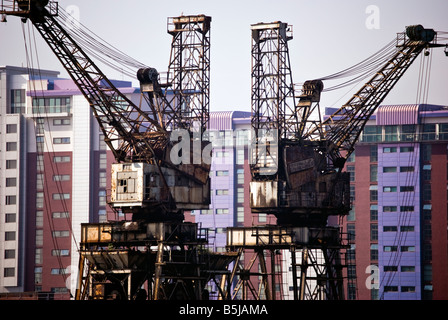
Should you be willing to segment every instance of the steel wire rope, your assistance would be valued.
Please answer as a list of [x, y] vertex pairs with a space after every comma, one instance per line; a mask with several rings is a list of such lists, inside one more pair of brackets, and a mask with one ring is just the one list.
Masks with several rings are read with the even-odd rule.
[[[44, 167], [41, 167], [42, 163], [38, 161], [37, 166], [39, 166], [39, 172], [44, 172], [42, 181], [44, 190], [44, 197], [45, 209], [46, 213], [49, 224], [53, 246], [57, 251], [58, 253], [60, 252], [58, 240], [54, 237], [54, 233], [55, 229], [53, 221], [50, 216], [49, 211], [51, 211], [51, 200], [49, 199], [49, 195], [48, 184], [44, 182], [46, 177]], [[35, 76], [34, 71], [36, 70], [34, 67], [34, 61], [32, 49], [28, 49], [26, 34], [24, 24], [22, 24], [22, 31], [24, 39], [26, 57], [28, 74], [30, 75], [32, 80]], [[64, 268], [61, 256], [57, 254], [57, 260], [61, 271], [65, 269]], [[30, 30], [30, 26], [28, 24], [28, 31], [29, 43], [31, 47], [32, 45]], [[65, 282], [67, 278], [64, 271], [63, 271], [62, 276]], [[36, 96], [37, 90], [33, 84], [33, 90]], [[37, 147], [37, 139], [36, 140], [36, 149], [38, 155], [39, 151]], [[37, 136], [36, 126], [34, 126], [35, 134], [37, 138]], [[41, 77], [39, 66], [38, 67], [38, 72]], [[38, 107], [38, 115], [40, 111]], [[29, 84], [33, 83], [31, 80]]]
[[[135, 69], [147, 67], [145, 64], [140, 62], [121, 51], [96, 34], [72, 16], [67, 13], [62, 8], [58, 17], [56, 18], [61, 25], [65, 26], [65, 29], [69, 35], [75, 39], [78, 43], [83, 45], [83, 49], [100, 61], [115, 70], [124, 73], [128, 76], [135, 78], [136, 74]], [[105, 57], [109, 58], [112, 61], [108, 61]], [[126, 66], [127, 71], [123, 70]]]
[[[39, 59], [38, 54], [36, 38], [34, 28], [33, 31], [34, 45], [36, 53], [36, 60], [37, 62], [39, 79], [42, 81], [42, 76], [41, 72]], [[72, 221], [70, 215], [66, 216], [65, 218], [73, 238], [77, 250], [79, 250], [78, 243], [72, 229]], [[59, 165], [53, 161], [51, 161], [51, 171], [53, 174], [53, 177], [55, 172], [57, 176], [60, 176]], [[62, 193], [63, 189], [61, 180], [54, 180], [56, 183], [57, 189], [60, 194]], [[69, 210], [65, 199], [61, 199], [62, 201], [61, 203], [64, 211], [69, 213]], [[56, 153], [55, 153], [53, 144], [50, 142], [51, 149], [51, 153], [54, 157]], [[53, 131], [49, 130], [50, 141], [53, 141], [52, 136], [52, 132]], [[47, 122], [49, 126], [49, 121], [48, 117], [47, 112], [45, 112], [46, 116], [45, 117]], [[44, 90], [41, 90], [41, 93], [44, 94]], [[47, 145], [47, 149], [49, 149], [48, 144]], [[37, 112], [40, 112], [39, 108]]]
[[381, 49], [375, 53], [358, 63], [352, 66], [335, 73], [325, 76], [317, 78], [316, 80], [327, 81], [332, 80], [336, 80], [351, 77], [350, 79], [341, 83], [323, 89], [323, 92], [334, 91], [351, 85], [356, 84], [360, 81], [372, 75], [372, 73], [378, 70], [384, 63], [384, 62], [389, 60], [396, 51], [395, 43], [395, 39], [387, 44]]
[[[391, 284], [399, 272], [398, 267], [401, 263], [402, 253], [402, 244], [407, 242], [408, 231], [402, 232], [401, 227], [410, 226], [412, 215], [408, 209], [410, 203], [415, 203], [415, 191], [413, 192], [406, 192], [403, 203], [402, 203], [405, 208], [404, 214], [401, 214], [401, 207], [397, 223], [400, 228], [400, 232], [397, 228], [397, 233], [394, 240], [393, 245], [398, 247], [395, 254], [391, 254], [389, 258], [388, 265], [397, 266], [397, 271], [389, 272], [387, 280], [382, 279], [379, 287], [385, 280], [386, 282], [384, 286]], [[430, 74], [432, 63], [432, 53], [429, 58], [425, 66], [426, 57], [422, 55], [419, 69], [418, 86], [416, 98], [416, 107], [422, 104], [427, 105], [430, 78]], [[421, 175], [420, 164], [417, 173], [406, 173], [405, 186], [416, 186], [416, 182], [418, 182], [418, 176]], [[419, 158], [413, 151], [408, 161], [408, 166], [411, 166], [415, 167]], [[416, 131], [416, 135], [414, 140], [411, 144], [414, 148], [422, 140], [422, 132]], [[424, 117], [420, 123], [421, 128], [424, 124]], [[381, 298], [382, 300], [384, 297], [384, 287]], [[421, 206], [420, 204], [418, 211], [421, 215], [420, 210]], [[406, 202], [406, 198], [410, 198], [408, 203]], [[415, 207], [414, 209], [414, 216], [415, 214]]]

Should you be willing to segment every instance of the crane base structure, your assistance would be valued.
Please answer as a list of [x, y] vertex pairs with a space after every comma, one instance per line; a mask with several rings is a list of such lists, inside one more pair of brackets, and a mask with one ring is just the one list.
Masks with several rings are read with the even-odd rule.
[[[353, 260], [349, 256], [350, 240], [347, 234], [342, 234], [339, 228], [333, 227], [314, 228], [302, 227], [286, 227], [271, 225], [262, 226], [227, 228], [227, 247], [230, 252], [238, 252], [238, 257], [232, 271], [231, 276], [237, 279], [231, 299], [241, 298], [245, 300], [258, 300], [262, 299], [271, 300], [345, 300], [343, 281], [346, 277], [349, 285], [357, 279], [348, 277], [344, 269], [349, 267], [354, 268]], [[282, 286], [289, 277], [288, 292]], [[248, 259], [240, 264], [240, 258], [244, 255]], [[256, 287], [257, 279], [261, 279]]]
[[[181, 223], [156, 222], [152, 223], [127, 222], [114, 223], [82, 224], [79, 271], [79, 281], [75, 300], [209, 300], [209, 294], [205, 286], [210, 280], [220, 284], [222, 277], [231, 275], [228, 266], [238, 257], [238, 252], [214, 253], [207, 250], [208, 236], [206, 230], [198, 229], [198, 224], [185, 222]], [[220, 286], [220, 295], [227, 296], [231, 286]]]

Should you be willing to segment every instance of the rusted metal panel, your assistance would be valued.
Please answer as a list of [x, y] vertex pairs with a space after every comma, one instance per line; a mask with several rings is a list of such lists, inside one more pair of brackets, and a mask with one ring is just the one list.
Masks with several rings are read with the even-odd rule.
[[279, 204], [278, 194], [279, 188], [279, 181], [250, 181], [250, 204], [251, 208], [276, 208]]
[[208, 170], [199, 166], [191, 165], [190, 167], [192, 175], [196, 175], [206, 182], [203, 184], [192, 180], [177, 170], [164, 167], [159, 168], [155, 165], [144, 163], [122, 163], [118, 164], [112, 164], [111, 195], [110, 199], [112, 206], [124, 208], [139, 207], [149, 207], [169, 202], [172, 199], [176, 205], [176, 209], [198, 209], [207, 208], [210, 202], [210, 198]]
[[112, 238], [111, 237], [111, 232], [112, 226], [108, 224], [82, 224], [81, 228], [82, 232], [81, 242], [84, 243], [110, 242]]

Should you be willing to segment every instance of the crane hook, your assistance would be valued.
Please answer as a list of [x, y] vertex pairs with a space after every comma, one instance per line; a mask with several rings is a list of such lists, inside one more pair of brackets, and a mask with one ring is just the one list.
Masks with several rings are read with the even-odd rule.
[[447, 57], [448, 57], [448, 43], [445, 47], [444, 52]]

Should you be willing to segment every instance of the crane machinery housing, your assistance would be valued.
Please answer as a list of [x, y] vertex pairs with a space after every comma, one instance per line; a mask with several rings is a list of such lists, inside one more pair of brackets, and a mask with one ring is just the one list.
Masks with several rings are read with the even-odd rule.
[[[206, 252], [207, 234], [201, 234], [198, 224], [184, 222], [184, 210], [209, 209], [210, 197], [210, 164], [199, 156], [211, 150], [210, 143], [201, 139], [209, 121], [210, 43], [211, 17], [203, 15], [168, 18], [168, 33], [173, 37], [167, 78], [164, 82], [156, 69], [143, 66], [137, 72], [142, 97], [140, 105], [134, 103], [113, 85], [58, 19], [58, 2], [45, 0], [3, 0], [0, 9], [0, 13], [21, 17], [23, 22], [30, 21], [60, 61], [87, 100], [104, 136], [105, 141], [117, 161], [112, 167], [110, 207], [116, 210], [132, 214], [132, 220], [96, 224], [88, 223], [82, 225], [79, 271], [79, 284], [75, 299], [208, 299], [207, 282], [213, 281], [217, 284], [220, 299], [233, 299], [231, 288], [243, 290], [243, 298], [248, 299], [247, 288], [259, 299], [263, 290], [265, 299], [276, 299], [275, 258], [279, 250], [290, 251], [294, 299], [343, 299], [343, 264], [341, 254], [348, 246], [339, 227], [328, 225], [328, 218], [345, 216], [350, 210], [349, 177], [342, 169], [367, 121], [415, 59], [426, 48], [447, 46], [437, 42], [437, 32], [418, 25], [407, 27], [405, 32], [398, 34], [395, 53], [350, 100], [325, 120], [321, 120], [319, 104], [321, 93], [324, 89], [323, 79], [305, 81], [301, 92], [297, 95], [292, 79], [288, 43], [292, 38], [292, 26], [280, 21], [252, 25], [252, 123], [253, 134], [250, 152], [250, 205], [252, 212], [273, 214], [277, 219], [277, 225], [259, 226], [227, 229], [227, 253]], [[262, 286], [257, 294], [250, 284], [251, 269], [257, 257], [259, 261]], [[253, 250], [254, 257], [246, 267], [240, 264], [242, 253], [247, 249]], [[265, 249], [271, 253], [271, 271], [267, 267]], [[308, 272], [309, 268], [315, 271], [312, 277]], [[180, 144], [191, 147], [181, 150]]]

